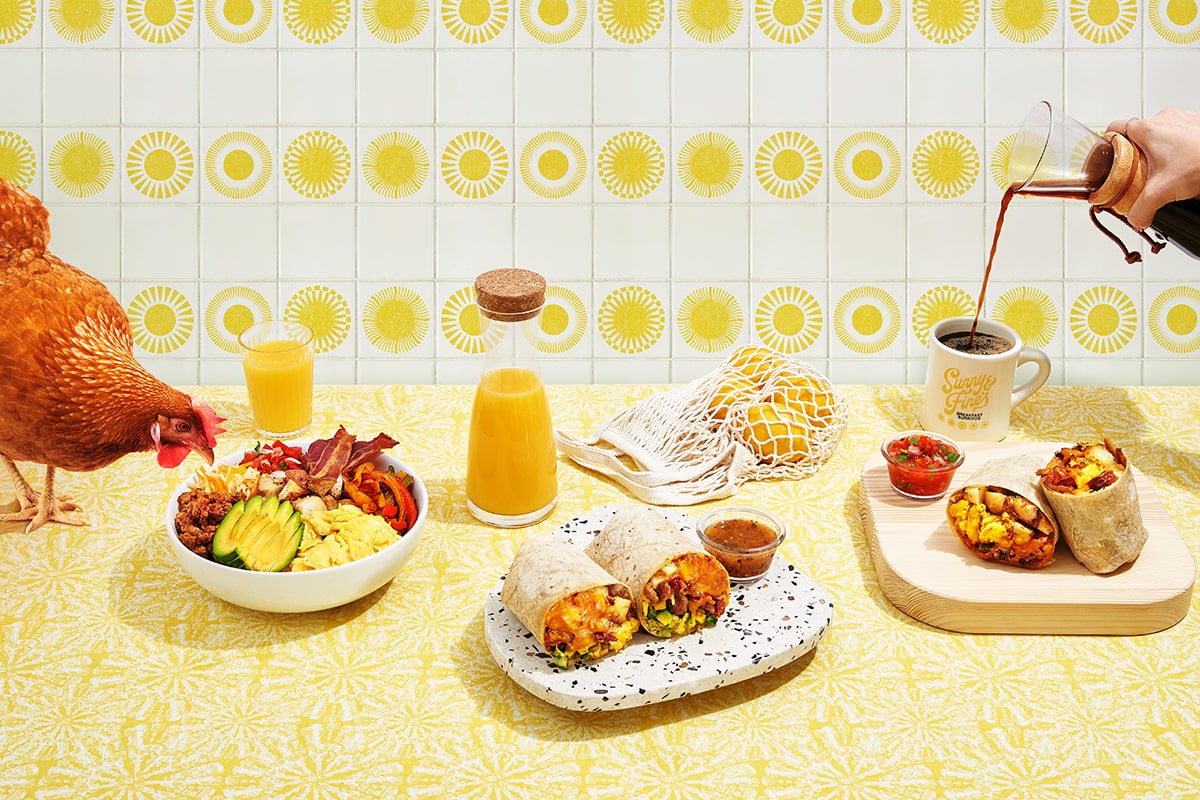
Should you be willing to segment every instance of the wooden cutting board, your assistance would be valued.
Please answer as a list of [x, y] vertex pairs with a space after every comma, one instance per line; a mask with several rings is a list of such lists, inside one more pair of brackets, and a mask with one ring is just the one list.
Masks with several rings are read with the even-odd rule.
[[967, 443], [963, 444], [967, 457], [945, 498], [924, 502], [902, 497], [891, 488], [884, 459], [878, 451], [865, 463], [861, 480], [862, 512], [875, 572], [885, 597], [907, 615], [938, 628], [971, 633], [1089, 634], [1133, 635], [1163, 630], [1179, 622], [1188, 612], [1196, 570], [1192, 557], [1148, 479], [1133, 466], [1140, 506], [1149, 537], [1138, 558], [1109, 575], [1092, 574], [1074, 557], [1062, 536], [1057, 543], [1054, 563], [1036, 571], [984, 561], [969, 551], [951, 530], [945, 514], [949, 494], [967, 482], [973, 472], [990, 459], [1033, 453], [1048, 459], [1063, 445], [1047, 443]]

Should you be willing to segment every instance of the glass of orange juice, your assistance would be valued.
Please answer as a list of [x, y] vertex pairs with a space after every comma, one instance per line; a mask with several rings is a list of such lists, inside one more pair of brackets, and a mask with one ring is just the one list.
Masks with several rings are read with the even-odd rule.
[[275, 320], [257, 323], [245, 329], [238, 337], [239, 346], [255, 429], [262, 435], [278, 439], [294, 436], [305, 431], [311, 423], [313, 388], [314, 336], [312, 329], [302, 323], [288, 320]]

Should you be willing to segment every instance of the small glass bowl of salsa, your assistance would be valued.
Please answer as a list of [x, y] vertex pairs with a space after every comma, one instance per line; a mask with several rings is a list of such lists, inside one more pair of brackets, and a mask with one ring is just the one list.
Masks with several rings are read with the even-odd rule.
[[941, 435], [919, 430], [914, 430], [901, 433], [886, 440], [880, 449], [887, 463], [891, 485], [896, 492], [908, 498], [919, 500], [932, 500], [942, 497], [947, 491], [955, 473], [965, 459], [965, 454], [955, 441]]
[[732, 582], [745, 583], [756, 581], [768, 572], [776, 551], [786, 536], [786, 530], [783, 522], [769, 513], [755, 509], [740, 507], [728, 507], [708, 512], [697, 521], [696, 533], [706, 550], [725, 567]]

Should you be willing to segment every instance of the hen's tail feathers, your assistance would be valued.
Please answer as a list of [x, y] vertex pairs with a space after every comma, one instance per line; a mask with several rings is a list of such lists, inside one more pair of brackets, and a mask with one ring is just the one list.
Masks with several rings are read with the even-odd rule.
[[5, 178], [0, 177], [0, 255], [32, 249], [38, 251], [45, 251], [49, 243], [50, 233], [48, 222], [49, 212], [36, 197], [28, 193]]

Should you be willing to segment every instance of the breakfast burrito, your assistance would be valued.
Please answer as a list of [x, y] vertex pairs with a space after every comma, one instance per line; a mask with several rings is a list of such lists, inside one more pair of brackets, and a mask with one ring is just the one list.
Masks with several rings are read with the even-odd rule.
[[586, 556], [583, 551], [556, 537], [547, 535], [526, 539], [519, 547], [502, 585], [501, 598], [506, 607], [526, 626], [559, 667], [570, 666], [581, 660], [594, 660], [625, 647], [639, 628], [639, 623], [631, 613], [631, 594], [628, 588]]
[[1148, 532], [1144, 526], [1132, 471], [1123, 452], [1107, 438], [1100, 442], [1081, 443], [1060, 449], [1046, 466], [1039, 471], [1047, 499], [1056, 516], [1062, 533], [1076, 558], [1090, 571], [1104, 575], [1137, 558], [1148, 537]]
[[965, 485], [950, 496], [946, 510], [950, 527], [966, 547], [982, 559], [1029, 569], [1045, 567], [1053, 561], [1059, 531], [1040, 485], [1037, 472], [1043, 458], [1035, 455], [1025, 455], [988, 461], [968, 479]]
[[646, 506], [622, 506], [585, 550], [586, 554], [630, 588], [634, 598], [634, 613], [644, 630], [657, 637], [669, 637], [713, 625], [726, 609], [730, 590], [728, 573], [718, 561], [654, 509]]

